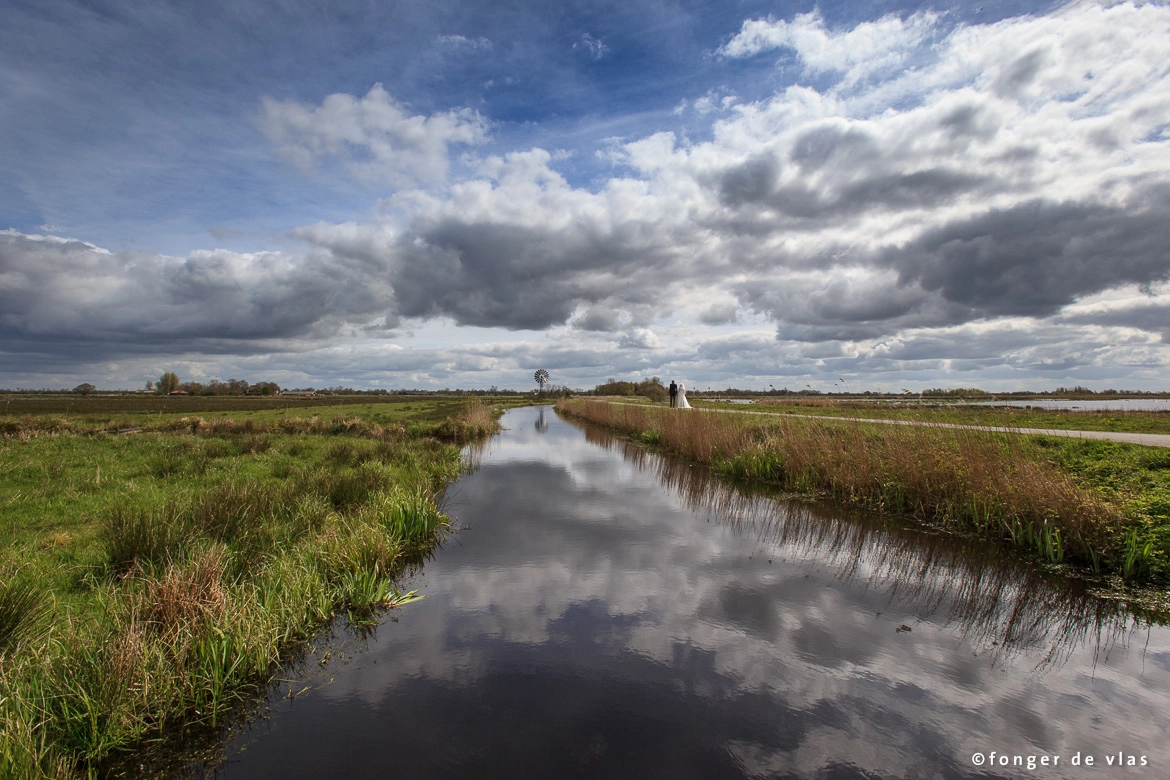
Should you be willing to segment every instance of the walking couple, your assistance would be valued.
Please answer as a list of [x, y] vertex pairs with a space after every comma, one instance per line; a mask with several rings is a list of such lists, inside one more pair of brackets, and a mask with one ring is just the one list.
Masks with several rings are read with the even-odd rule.
[[690, 409], [691, 407], [686, 398], [685, 386], [681, 383], [677, 384], [672, 380], [669, 386], [670, 407], [675, 408]]

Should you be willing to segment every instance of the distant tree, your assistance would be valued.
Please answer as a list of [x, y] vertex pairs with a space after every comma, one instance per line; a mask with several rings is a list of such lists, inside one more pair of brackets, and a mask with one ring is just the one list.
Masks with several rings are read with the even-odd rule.
[[635, 394], [638, 386], [632, 382], [611, 380], [609, 382], [596, 386], [593, 392], [595, 395], [616, 396], [631, 396]]
[[541, 368], [536, 371], [534, 375], [534, 380], [539, 386], [542, 394], [545, 386], [550, 379], [549, 372], [545, 369]]
[[668, 399], [668, 390], [662, 383], [660, 377], [652, 377], [636, 383], [625, 381], [612, 381], [596, 386], [592, 392], [596, 395], [619, 396], [642, 396], [656, 402], [660, 402]]
[[90, 383], [82, 383], [75, 387], [72, 392], [76, 393], [86, 395], [95, 391], [96, 387]]
[[636, 395], [648, 398], [653, 401], [658, 402], [662, 402], [669, 398], [669, 394], [668, 389], [663, 385], [659, 377], [653, 377], [649, 379], [644, 379], [635, 386], [634, 393]]
[[157, 391], [161, 394], [165, 395], [180, 388], [180, 381], [178, 375], [173, 372], [164, 372], [161, 376], [156, 385]]
[[154, 382], [148, 379], [145, 385], [145, 390], [148, 392], [154, 392]]

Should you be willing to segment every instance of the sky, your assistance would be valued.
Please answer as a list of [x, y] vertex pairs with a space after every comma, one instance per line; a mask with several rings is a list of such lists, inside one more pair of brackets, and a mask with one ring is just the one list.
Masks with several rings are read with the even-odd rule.
[[301, 1], [0, 0], [0, 387], [138, 388], [168, 370], [190, 380], [275, 381], [285, 387], [531, 388], [535, 369], [548, 369], [552, 384], [586, 389], [610, 379], [673, 378], [691, 387], [898, 391], [931, 387], [1170, 389], [1170, 5], [1165, 2], [785, 2], [670, 0], [603, 2]]

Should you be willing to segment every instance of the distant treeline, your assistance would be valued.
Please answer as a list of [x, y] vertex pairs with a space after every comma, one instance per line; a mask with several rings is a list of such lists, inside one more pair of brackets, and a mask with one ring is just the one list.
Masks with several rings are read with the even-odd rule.
[[646, 397], [653, 401], [662, 401], [668, 398], [668, 390], [662, 383], [660, 378], [655, 376], [638, 382], [618, 381], [611, 379], [607, 382], [595, 387], [593, 393], [597, 395], [614, 396], [641, 396]]
[[[468, 390], [457, 388], [447, 388], [430, 390], [418, 389], [357, 389], [350, 387], [324, 387], [282, 388], [275, 382], [250, 382], [232, 379], [227, 382], [216, 380], [205, 383], [194, 381], [180, 382], [169, 389], [160, 389], [159, 384], [151, 381], [146, 389], [133, 390], [121, 389], [100, 389], [88, 382], [73, 388], [18, 388], [14, 389], [0, 388], [0, 395], [85, 395], [94, 394], [113, 395], [164, 395], [179, 389], [185, 395], [208, 396], [268, 396], [286, 393], [328, 395], [384, 396], [405, 395], [521, 396], [530, 395], [535, 391], [493, 388]], [[544, 390], [545, 395], [567, 396], [573, 394], [570, 389], [558, 386], [549, 386]]]
[[[799, 390], [770, 387], [758, 390], [729, 387], [722, 389], [703, 389], [688, 386], [687, 392], [689, 396], [745, 398], [796, 396], [838, 396], [884, 398], [903, 398], [908, 396], [927, 398], [1008, 398], [1061, 397], [1082, 399], [1086, 398], [1131, 396], [1140, 397], [1170, 397], [1170, 391], [1108, 390], [1094, 391], [1078, 385], [1071, 388], [1062, 387], [1048, 391], [1027, 390], [990, 392], [979, 388], [929, 388], [917, 392], [906, 389], [896, 392], [870, 391], [850, 392], [843, 388], [832, 391], [821, 391], [808, 386]], [[619, 381], [612, 378], [592, 389], [591, 394], [602, 396], [643, 396], [657, 401], [667, 398], [667, 391], [658, 376], [638, 381]]]
[[[526, 396], [537, 391], [492, 387], [485, 389], [444, 388], [440, 389], [358, 389], [346, 386], [281, 388], [276, 382], [250, 382], [238, 379], [182, 382], [169, 371], [157, 381], [147, 381], [145, 390], [101, 389], [90, 383], [83, 383], [71, 389], [32, 388], [0, 389], [0, 394], [26, 394], [47, 395], [70, 394], [169, 394], [177, 390], [187, 395], [208, 396], [270, 396], [284, 393], [330, 395], [380, 396], [403, 395]], [[690, 396], [742, 398], [775, 397], [839, 396], [879, 398], [917, 397], [926, 398], [1014, 398], [1057, 397], [1082, 399], [1100, 397], [1170, 397], [1170, 391], [1149, 391], [1118, 389], [1092, 390], [1083, 386], [1061, 387], [1046, 391], [1027, 390], [991, 392], [980, 388], [930, 388], [918, 391], [903, 389], [899, 392], [871, 391], [850, 392], [842, 385], [833, 384], [840, 389], [824, 391], [807, 387], [797, 390], [787, 388], [745, 389], [731, 387], [717, 389], [688, 386]], [[659, 376], [635, 381], [620, 381], [612, 378], [588, 391], [578, 391], [565, 386], [548, 385], [542, 395], [567, 397], [579, 392], [595, 395], [618, 396], [642, 396], [658, 402], [667, 399], [667, 390]]]
[[[179, 378], [174, 372], [165, 372], [156, 383], [150, 381], [146, 382], [146, 391], [164, 395], [181, 392], [190, 395], [227, 396], [260, 395], [268, 396], [280, 394], [281, 389], [277, 383], [265, 381], [254, 383], [232, 378], [225, 382], [215, 379], [205, 384], [197, 381], [180, 382]], [[79, 392], [85, 385], [74, 389]]]

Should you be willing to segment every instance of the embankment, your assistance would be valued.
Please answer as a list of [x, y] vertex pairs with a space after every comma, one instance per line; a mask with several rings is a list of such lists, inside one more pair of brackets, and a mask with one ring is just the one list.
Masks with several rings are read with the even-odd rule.
[[1147, 527], [1100, 490], [1061, 467], [1028, 437], [1002, 432], [910, 426], [869, 425], [857, 422], [720, 414], [574, 399], [558, 403], [560, 413], [594, 423], [712, 467], [728, 476], [776, 484], [787, 490], [827, 495], [844, 502], [916, 518], [922, 522], [1004, 539], [1051, 562], [1075, 562], [1099, 572], [1113, 572], [1130, 579], [1165, 579], [1159, 565], [1166, 559], [1158, 529]]

